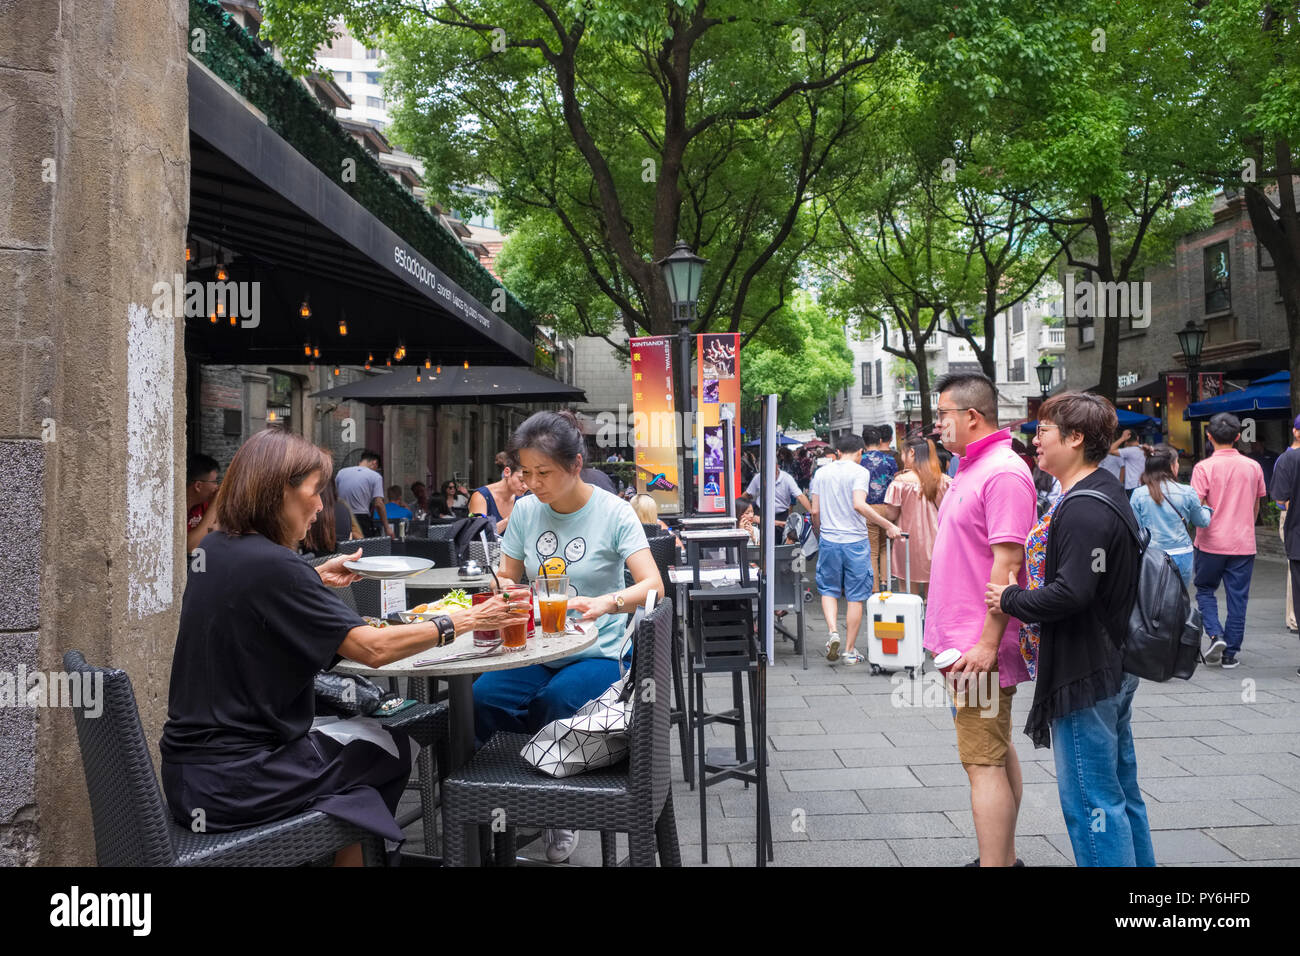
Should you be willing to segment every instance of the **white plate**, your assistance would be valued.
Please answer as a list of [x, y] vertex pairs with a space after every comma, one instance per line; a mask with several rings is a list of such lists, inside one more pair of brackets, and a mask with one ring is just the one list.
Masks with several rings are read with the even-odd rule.
[[378, 580], [408, 577], [428, 570], [433, 567], [433, 562], [429, 559], [405, 556], [376, 556], [345, 562], [344, 567], [366, 578]]

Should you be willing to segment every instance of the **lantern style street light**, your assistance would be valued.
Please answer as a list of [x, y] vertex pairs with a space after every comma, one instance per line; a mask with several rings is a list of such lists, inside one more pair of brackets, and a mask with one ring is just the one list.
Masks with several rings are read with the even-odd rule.
[[911, 415], [914, 405], [914, 401], [909, 392], [905, 392], [903, 401], [906, 423], [904, 432], [905, 438], [910, 436]]
[[1043, 356], [1035, 370], [1039, 382], [1041, 397], [1045, 400], [1050, 390], [1055, 367], [1049, 360], [1047, 356]]
[[681, 435], [682, 451], [679, 476], [683, 490], [682, 506], [684, 515], [691, 513], [694, 478], [694, 468], [688, 468], [687, 448], [693, 444], [695, 431], [692, 404], [690, 379], [691, 357], [690, 328], [696, 318], [703, 268], [708, 261], [696, 255], [685, 241], [678, 240], [671, 254], [656, 263], [660, 268], [673, 308], [673, 319], [678, 324], [680, 383], [678, 394], [683, 414], [684, 432], [686, 423], [690, 424], [690, 435]]
[[[1199, 371], [1202, 351], [1207, 332], [1196, 324], [1194, 320], [1189, 320], [1184, 328], [1176, 334], [1188, 372], [1189, 394], [1189, 404], [1199, 401]], [[1193, 462], [1201, 460], [1203, 447], [1202, 427], [1200, 423], [1193, 422], [1192, 434], [1193, 442]]]

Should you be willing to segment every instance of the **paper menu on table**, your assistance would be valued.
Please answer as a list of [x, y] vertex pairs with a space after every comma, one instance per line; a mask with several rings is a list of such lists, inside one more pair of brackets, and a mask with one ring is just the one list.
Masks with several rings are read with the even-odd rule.
[[399, 580], [380, 580], [380, 617], [385, 618], [400, 611], [406, 610], [406, 602], [405, 581]]

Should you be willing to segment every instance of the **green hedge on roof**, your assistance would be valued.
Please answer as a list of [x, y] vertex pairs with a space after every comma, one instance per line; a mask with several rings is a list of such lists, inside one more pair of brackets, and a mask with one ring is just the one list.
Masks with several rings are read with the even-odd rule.
[[[499, 283], [445, 225], [407, 190], [316, 101], [313, 95], [222, 9], [218, 0], [190, 0], [191, 53], [266, 115], [268, 125], [350, 195], [487, 308]], [[535, 324], [525, 306], [506, 289], [506, 321], [532, 342]], [[356, 182], [336, 182], [345, 157], [356, 160]], [[206, 28], [202, 51], [193, 52], [193, 32], [196, 27]]]

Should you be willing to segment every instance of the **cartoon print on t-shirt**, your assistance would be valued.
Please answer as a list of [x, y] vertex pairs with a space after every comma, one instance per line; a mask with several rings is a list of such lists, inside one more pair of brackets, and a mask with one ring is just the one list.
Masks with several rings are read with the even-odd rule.
[[558, 536], [552, 531], [546, 531], [537, 538], [536, 549], [540, 557], [544, 558], [554, 554], [558, 547]]
[[564, 553], [566, 560], [570, 563], [575, 563], [582, 559], [585, 554], [585, 541], [581, 536], [572, 540], [565, 546]]
[[543, 559], [539, 566], [539, 575], [548, 577], [562, 575], [567, 572], [567, 564], [564, 558], [557, 556], [553, 556]]

